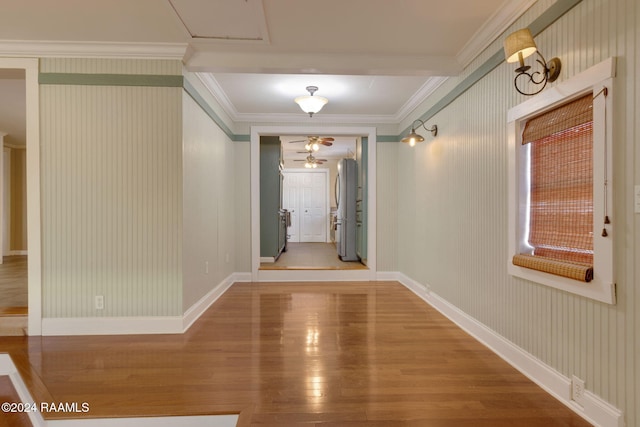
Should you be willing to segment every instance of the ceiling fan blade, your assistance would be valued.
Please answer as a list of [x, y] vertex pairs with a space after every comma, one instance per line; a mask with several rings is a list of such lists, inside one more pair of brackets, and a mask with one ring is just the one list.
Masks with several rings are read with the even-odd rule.
[[323, 142], [328, 141], [332, 142], [335, 141], [335, 138], [331, 137], [320, 137], [322, 138], [318, 138]]
[[314, 159], [318, 162], [326, 162], [329, 160], [325, 159]]
[[329, 142], [322, 141], [318, 142], [318, 143], [325, 146], [329, 146], [328, 147], [333, 145], [333, 143]]
[[297, 140], [293, 141], [289, 141], [289, 143], [296, 143], [305, 142], [308, 140]]

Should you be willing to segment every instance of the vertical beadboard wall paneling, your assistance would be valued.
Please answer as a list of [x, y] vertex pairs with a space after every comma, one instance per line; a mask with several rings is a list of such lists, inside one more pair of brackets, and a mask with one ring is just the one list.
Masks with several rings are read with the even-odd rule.
[[[181, 163], [181, 89], [174, 87], [144, 87], [41, 85], [42, 173], [43, 263], [43, 318], [67, 317], [172, 316], [181, 315], [182, 174]], [[91, 60], [43, 60], [44, 69], [55, 63], [65, 63], [67, 72], [88, 71], [84, 68]], [[104, 295], [105, 310], [95, 310], [95, 295]], [[116, 60], [118, 68], [130, 62]], [[149, 67], [140, 65], [139, 70], [149, 73]], [[97, 63], [108, 65], [108, 59]]]
[[392, 143], [378, 143], [377, 179], [378, 205], [377, 203], [378, 219], [377, 226], [378, 242], [377, 249], [378, 271], [398, 271], [397, 255], [398, 211], [398, 188], [406, 183], [398, 181], [398, 156], [399, 142]]
[[250, 142], [234, 142], [233, 161], [234, 168], [233, 183], [234, 200], [233, 204], [234, 208], [233, 213], [235, 222], [234, 227], [235, 257], [235, 272], [250, 272], [252, 267], [251, 262], [251, 218], [250, 214], [251, 210], [251, 184], [250, 179], [251, 175], [250, 162]]
[[[428, 124], [438, 124], [439, 135], [412, 149], [398, 146], [398, 269], [567, 377], [575, 375], [585, 381], [587, 390], [623, 410], [627, 426], [640, 426], [640, 280], [637, 267], [640, 263], [640, 215], [633, 213], [633, 188], [640, 183], [640, 152], [638, 148], [640, 95], [638, 89], [640, 81], [640, 6], [636, 0], [583, 0], [537, 35], [536, 42], [545, 58], [557, 56], [562, 60], [561, 82], [612, 56], [617, 58], [618, 70], [615, 83], [614, 156], [614, 210], [617, 229], [616, 266], [619, 302], [614, 307], [510, 276], [506, 272], [507, 246], [507, 156], [506, 111], [528, 98], [517, 94], [513, 87], [514, 65], [502, 63], [428, 119]], [[501, 48], [502, 36], [479, 55], [459, 77], [451, 78], [417, 109], [417, 113], [430, 110]], [[539, 0], [504, 35], [530, 25], [556, 3], [550, 0]]]
[[186, 310], [197, 302], [233, 272], [231, 258], [227, 262], [227, 254], [232, 255], [234, 251], [233, 230], [234, 220], [231, 207], [234, 203], [233, 194], [233, 143], [186, 91], [183, 96], [183, 127], [184, 131], [183, 152], [184, 183], [183, 188], [184, 217], [183, 274], [183, 310]]

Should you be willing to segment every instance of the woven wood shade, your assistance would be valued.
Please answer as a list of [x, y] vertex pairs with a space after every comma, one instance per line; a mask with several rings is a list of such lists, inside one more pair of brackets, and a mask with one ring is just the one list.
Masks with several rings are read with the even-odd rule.
[[549, 258], [520, 254], [514, 256], [512, 261], [514, 265], [516, 265], [566, 277], [586, 282], [590, 282], [593, 278], [593, 269], [592, 265], [575, 263], [568, 263]]
[[[530, 217], [528, 242], [533, 248], [533, 256], [540, 261], [526, 260], [527, 267], [581, 280], [589, 276], [583, 268], [593, 266], [593, 131], [592, 94], [580, 98], [527, 121], [523, 135], [523, 144], [530, 144]], [[577, 263], [574, 271], [564, 265], [560, 266], [552, 261], [563, 263]]]

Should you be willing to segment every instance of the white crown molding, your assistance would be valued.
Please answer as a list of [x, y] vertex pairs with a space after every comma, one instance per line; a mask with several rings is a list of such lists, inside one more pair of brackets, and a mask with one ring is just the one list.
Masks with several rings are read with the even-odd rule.
[[450, 77], [430, 77], [424, 84], [397, 112], [394, 117], [395, 121], [392, 123], [398, 124], [408, 117], [409, 114], [413, 111], [435, 91], [439, 87]]
[[241, 121], [238, 119], [239, 113], [229, 99], [225, 92], [211, 73], [201, 72], [196, 72], [195, 74], [221, 107], [234, 122]]
[[310, 118], [308, 114], [302, 113], [299, 114], [277, 113], [253, 114], [249, 113], [239, 113], [235, 121], [239, 122], [258, 123], [302, 123], [307, 124], [311, 123], [352, 124], [356, 123], [361, 124], [397, 124], [396, 115], [368, 115], [346, 114], [323, 114], [320, 112]]
[[123, 43], [101, 42], [79, 42], [45, 41], [0, 40], [0, 56], [19, 57], [30, 57], [53, 58], [59, 57], [74, 58], [133, 58], [156, 59], [167, 59], [182, 60], [185, 55], [188, 45], [184, 43]]
[[465, 68], [469, 65], [472, 60], [498, 38], [501, 34], [505, 32], [510, 25], [530, 8], [538, 0], [521, 0], [517, 1], [509, 0], [505, 0], [501, 6], [470, 39], [460, 51], [456, 57], [457, 61]]
[[[294, 123], [307, 122], [311, 120], [318, 122], [346, 124], [356, 123], [377, 124], [375, 123], [388, 124], [395, 124], [399, 123], [398, 114], [392, 115], [368, 115], [342, 114], [325, 114], [319, 113], [311, 119], [306, 113], [239, 113], [213, 75], [209, 73], [197, 72], [196, 75], [226, 113], [234, 122], [257, 123]], [[424, 93], [423, 88], [429, 84], [425, 84], [418, 93]], [[431, 93], [434, 89], [427, 93]]]

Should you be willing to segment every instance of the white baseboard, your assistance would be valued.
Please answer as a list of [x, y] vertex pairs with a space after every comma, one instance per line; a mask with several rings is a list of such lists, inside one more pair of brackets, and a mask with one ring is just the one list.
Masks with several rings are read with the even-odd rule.
[[42, 336], [50, 336], [91, 335], [168, 334], [183, 333], [183, 316], [150, 316], [148, 317], [93, 317], [71, 318], [42, 318]]
[[11, 256], [24, 255], [28, 255], [28, 251], [26, 250], [11, 250], [6, 253], [2, 255], [7, 256]]
[[571, 380], [513, 343], [509, 341], [472, 317], [431, 291], [429, 285], [424, 285], [399, 272], [378, 272], [379, 280], [397, 280], [422, 299], [456, 324], [538, 385], [562, 403], [589, 422], [598, 427], [624, 427], [623, 413], [618, 409], [586, 389], [584, 396], [584, 406], [579, 405], [571, 399]]
[[96, 335], [160, 334], [176, 334], [184, 332], [235, 282], [251, 282], [251, 273], [233, 273], [226, 278], [186, 311], [183, 316], [159, 316], [137, 317], [94, 317], [72, 318], [42, 318], [42, 336]]
[[227, 291], [234, 281], [234, 274], [231, 274], [193, 305], [184, 313], [183, 320], [183, 328], [182, 332], [186, 332], [193, 323], [223, 294]]
[[252, 276], [251, 272], [237, 272], [233, 274], [234, 279], [233, 282], [251, 282], [252, 280]]
[[260, 263], [274, 263], [275, 261], [275, 257], [260, 257]]

